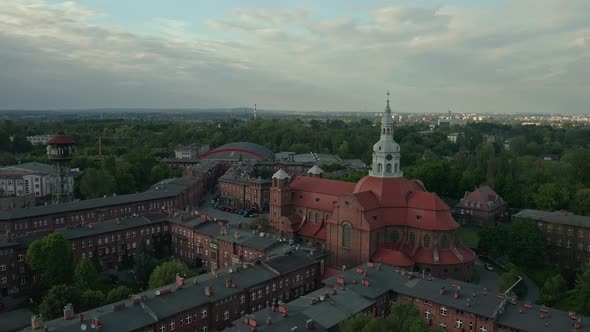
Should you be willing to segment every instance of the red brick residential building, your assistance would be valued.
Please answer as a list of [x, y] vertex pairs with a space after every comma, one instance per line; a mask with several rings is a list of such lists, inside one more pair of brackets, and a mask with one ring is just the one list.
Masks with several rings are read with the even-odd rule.
[[456, 206], [454, 212], [458, 222], [462, 225], [475, 226], [494, 226], [497, 222], [506, 221], [509, 217], [508, 205], [501, 197], [488, 186], [482, 186], [471, 192], [466, 192], [464, 196]]
[[536, 223], [540, 230], [544, 233], [547, 247], [547, 261], [548, 265], [555, 266], [566, 272], [573, 276], [574, 272], [583, 270], [590, 262], [590, 217], [577, 215], [564, 210], [551, 212], [536, 210], [525, 209], [512, 216], [513, 220], [528, 220]]
[[430, 278], [395, 267], [368, 263], [323, 280], [326, 286], [285, 304], [281, 310], [266, 309], [246, 316], [234, 322], [228, 332], [236, 332], [249, 331], [248, 327], [255, 325], [258, 331], [293, 331], [308, 330], [338, 332], [341, 322], [357, 314], [364, 314], [378, 318], [382, 318], [388, 315], [389, 307], [396, 302], [408, 302], [417, 307], [423, 320], [436, 331], [493, 332], [590, 331], [590, 326], [585, 322], [589, 319], [575, 314], [516, 300], [501, 294], [491, 294], [483, 287], [458, 281]]
[[233, 321], [248, 314], [260, 311], [267, 307], [278, 307], [280, 303], [291, 300], [316, 289], [323, 269], [322, 259], [310, 256], [303, 252], [296, 252], [266, 261], [261, 261], [248, 265], [239, 267], [231, 272], [217, 275], [202, 275], [185, 280], [178, 276], [176, 284], [170, 285], [135, 295], [129, 299], [107, 306], [95, 309], [78, 316], [74, 307], [69, 319], [58, 319], [40, 324], [46, 324], [50, 331], [79, 331], [82, 323], [89, 327], [92, 323], [99, 331], [126, 331], [167, 332], [171, 331], [192, 332], [220, 331], [231, 325]]
[[273, 175], [271, 191], [270, 214], [271, 225], [281, 237], [298, 237], [313, 245], [324, 246], [331, 253], [327, 263], [335, 268], [350, 267], [371, 260], [393, 265], [409, 267], [415, 270], [445, 278], [450, 277], [463, 280], [470, 280], [475, 254], [461, 243], [457, 234], [459, 225], [454, 219], [449, 208], [435, 193], [427, 192], [420, 181], [405, 179], [400, 168], [400, 147], [393, 139], [393, 122], [388, 102], [382, 119], [380, 140], [373, 147], [373, 164], [369, 174], [357, 183], [352, 183], [319, 178], [315, 175], [291, 177], [281, 169]]
[[271, 184], [271, 180], [261, 178], [258, 173], [254, 165], [243, 162], [239, 162], [226, 171], [227, 172], [218, 179], [219, 188], [220, 203], [226, 206], [243, 210], [248, 210], [253, 209], [257, 211], [268, 211], [270, 197], [269, 192]]

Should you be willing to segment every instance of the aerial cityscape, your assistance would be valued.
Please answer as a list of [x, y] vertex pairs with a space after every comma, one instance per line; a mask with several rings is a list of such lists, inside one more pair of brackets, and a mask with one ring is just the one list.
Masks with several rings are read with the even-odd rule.
[[590, 125], [589, 74], [590, 2], [580, 0], [498, 1], [309, 1], [193, 2], [17, 0], [0, 3], [0, 171], [0, 331], [89, 331], [196, 332], [235, 331], [425, 332], [444, 331], [485, 332], [590, 331]]

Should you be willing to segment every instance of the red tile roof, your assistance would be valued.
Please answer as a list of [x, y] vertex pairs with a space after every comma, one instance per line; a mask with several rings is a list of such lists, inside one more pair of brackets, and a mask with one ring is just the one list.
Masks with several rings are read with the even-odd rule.
[[424, 188], [416, 181], [412, 181], [402, 177], [396, 178], [383, 178], [366, 176], [358, 182], [354, 189], [354, 193], [357, 193], [369, 191], [373, 193], [382, 207], [403, 207], [407, 206], [407, 197], [410, 192], [423, 192]]
[[[483, 186], [478, 188], [471, 192], [466, 193], [457, 206], [464, 208], [474, 208], [477, 210], [489, 211], [496, 207], [505, 203], [503, 199], [492, 189], [488, 186]], [[472, 201], [475, 205], [467, 205]], [[492, 206], [487, 203], [494, 202]], [[476, 205], [479, 203], [479, 206]]]
[[343, 271], [336, 269], [328, 267], [326, 267], [324, 273], [321, 277], [321, 280], [324, 280], [339, 274]]
[[53, 137], [49, 139], [47, 143], [49, 144], [62, 145], [67, 145], [74, 144], [74, 142], [72, 138], [66, 136], [63, 130], [61, 130], [57, 132], [56, 136]]
[[372, 262], [378, 262], [389, 265], [403, 267], [408, 267], [414, 265], [414, 261], [411, 260], [406, 254], [399, 251], [383, 248], [379, 248], [375, 253], [372, 258]]
[[330, 195], [337, 196], [347, 193], [353, 192], [355, 187], [355, 183], [349, 182], [303, 176], [296, 176], [290, 183], [290, 187], [297, 190]]

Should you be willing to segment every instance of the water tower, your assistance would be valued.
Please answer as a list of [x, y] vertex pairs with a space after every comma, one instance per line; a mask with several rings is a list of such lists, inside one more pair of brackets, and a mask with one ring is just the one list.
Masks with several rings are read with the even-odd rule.
[[73, 197], [73, 182], [70, 177], [70, 163], [73, 157], [74, 151], [74, 142], [71, 138], [66, 136], [63, 130], [59, 130], [55, 136], [48, 140], [47, 152], [48, 160], [54, 165], [54, 173], [52, 179], [52, 201], [54, 204], [71, 201]]

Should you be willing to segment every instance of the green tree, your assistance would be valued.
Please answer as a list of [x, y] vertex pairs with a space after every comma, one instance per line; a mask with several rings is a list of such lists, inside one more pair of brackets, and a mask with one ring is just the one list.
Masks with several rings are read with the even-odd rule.
[[502, 274], [499, 279], [498, 282], [497, 287], [498, 285], [498, 291], [502, 293], [504, 292], [512, 286], [519, 279], [513, 271], [507, 271]]
[[16, 160], [14, 157], [14, 155], [8, 152], [0, 152], [0, 166], [3, 166], [16, 164], [17, 161]]
[[587, 266], [582, 273], [578, 275], [576, 281], [574, 290], [571, 291], [570, 295], [572, 299], [571, 303], [574, 303], [574, 310], [579, 314], [586, 315], [590, 315], [590, 266]]
[[541, 289], [540, 296], [538, 303], [543, 304], [550, 306], [554, 306], [564, 295], [567, 289], [565, 280], [561, 274], [557, 274], [552, 277], [546, 280]]
[[258, 229], [263, 232], [270, 230], [270, 223], [268, 219], [264, 216], [260, 215], [253, 221], [248, 224], [249, 228], [254, 230], [258, 230]]
[[63, 315], [63, 309], [66, 304], [73, 303], [75, 311], [79, 303], [80, 295], [78, 291], [75, 287], [66, 285], [57, 285], [52, 287], [42, 301], [39, 307], [40, 312], [44, 319], [53, 319]]
[[111, 195], [115, 191], [116, 187], [115, 178], [108, 171], [101, 169], [90, 168], [85, 170], [80, 180], [79, 190], [82, 195], [86, 198], [94, 198], [101, 197], [104, 195]]
[[372, 317], [361, 313], [360, 313], [340, 323], [340, 332], [377, 332], [381, 330], [371, 327], [371, 330], [367, 329], [368, 325], [376, 319]]
[[95, 308], [101, 306], [105, 304], [105, 294], [101, 291], [88, 289], [81, 292], [79, 302], [80, 308], [75, 308], [77, 312], [80, 311], [84, 311]]
[[128, 298], [131, 293], [132, 295], [132, 291], [129, 287], [125, 286], [120, 286], [118, 287], [110, 290], [107, 295], [105, 301], [106, 305], [107, 304], [119, 301]]
[[142, 253], [135, 255], [135, 261], [134, 270], [136, 275], [137, 281], [145, 285], [149, 280], [151, 274], [158, 265], [158, 260], [152, 256]]
[[169, 177], [169, 173], [168, 170], [160, 165], [154, 165], [150, 171], [151, 183], [156, 183], [160, 181]]
[[572, 211], [577, 214], [582, 215], [590, 216], [590, 188], [584, 188], [577, 190], [575, 194], [571, 203], [572, 207]]
[[508, 252], [507, 247], [509, 246], [510, 228], [507, 224], [500, 224], [495, 227], [491, 227], [483, 228], [478, 232], [479, 239], [478, 244], [478, 248], [484, 252], [487, 252], [490, 256], [497, 257], [505, 256]]
[[520, 267], [537, 267], [543, 264], [546, 252], [546, 244], [544, 236], [542, 232], [535, 223], [529, 220], [514, 220], [510, 226], [510, 230], [508, 252], [510, 259], [510, 261]]
[[76, 265], [74, 273], [74, 283], [79, 290], [83, 291], [96, 289], [98, 282], [98, 273], [94, 262], [88, 259], [84, 259]]
[[159, 287], [175, 282], [176, 275], [180, 275], [184, 277], [188, 277], [192, 276], [192, 273], [187, 265], [183, 262], [177, 259], [175, 259], [164, 263], [155, 268], [150, 276], [149, 281], [149, 288], [155, 288]]
[[450, 168], [448, 162], [444, 160], [431, 159], [431, 160], [418, 161], [414, 167], [408, 167], [406, 172], [408, 177], [418, 179], [422, 181], [427, 189], [442, 195], [448, 193]]
[[26, 254], [26, 260], [30, 267], [37, 271], [41, 277], [41, 281], [48, 287], [69, 282], [73, 273], [74, 265], [73, 256], [70, 243], [64, 238], [62, 234], [56, 233], [52, 233], [39, 240], [34, 241], [29, 247]]
[[415, 332], [425, 332], [430, 331], [428, 327], [422, 320], [419, 310], [411, 303], [403, 302], [397, 302], [391, 306], [389, 315], [385, 319], [376, 318], [370, 315], [358, 314], [344, 321], [340, 325], [341, 332], [373, 332], [392, 331]]
[[541, 210], [552, 211], [564, 208], [566, 207], [569, 200], [569, 190], [562, 185], [554, 183], [547, 183], [539, 186], [538, 190], [534, 195], [534, 199], [536, 207]]

